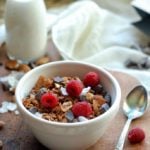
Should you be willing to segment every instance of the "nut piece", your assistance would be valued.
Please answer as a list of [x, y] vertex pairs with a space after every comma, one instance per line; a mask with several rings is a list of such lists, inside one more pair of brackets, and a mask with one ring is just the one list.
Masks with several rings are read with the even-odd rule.
[[40, 76], [37, 82], [36, 83], [35, 88], [34, 86], [34, 90], [38, 90], [37, 91], [41, 89], [43, 87], [47, 88], [52, 87], [53, 83], [53, 80], [45, 77], [46, 76]]
[[86, 97], [87, 101], [91, 102], [93, 99], [94, 95], [92, 93], [88, 92], [86, 95]]
[[61, 109], [63, 112], [67, 112], [71, 107], [72, 109], [72, 102], [70, 101], [66, 102], [64, 102], [64, 103], [60, 105]]
[[94, 95], [94, 100], [96, 100], [99, 104], [100, 106], [104, 104], [105, 102], [106, 104], [106, 100], [102, 97], [104, 96], [98, 95]]
[[7, 69], [14, 70], [18, 69], [19, 65], [19, 63], [15, 60], [8, 60], [5, 64], [5, 66]]
[[20, 64], [18, 70], [19, 71], [26, 73], [27, 72], [31, 70], [31, 69], [28, 65], [24, 64]]
[[95, 113], [96, 111], [96, 115], [99, 111], [99, 105], [98, 101], [94, 100], [93, 101], [93, 109]]
[[4, 127], [5, 123], [5, 122], [0, 120], [0, 129], [2, 129]]
[[49, 62], [50, 60], [48, 56], [44, 56], [46, 57], [43, 57], [39, 59], [35, 62], [37, 66], [38, 65], [41, 65]]

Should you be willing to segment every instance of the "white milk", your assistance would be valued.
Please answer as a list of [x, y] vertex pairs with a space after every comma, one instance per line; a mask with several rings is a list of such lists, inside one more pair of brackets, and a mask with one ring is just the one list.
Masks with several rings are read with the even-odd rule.
[[5, 19], [6, 30], [6, 34], [7, 52], [9, 57], [12, 58], [24, 61], [31, 61], [35, 60], [45, 54], [45, 48], [47, 41], [47, 31], [46, 24], [47, 26], [46, 19], [46, 10], [45, 5], [43, 0], [7, 0], [6, 4]]

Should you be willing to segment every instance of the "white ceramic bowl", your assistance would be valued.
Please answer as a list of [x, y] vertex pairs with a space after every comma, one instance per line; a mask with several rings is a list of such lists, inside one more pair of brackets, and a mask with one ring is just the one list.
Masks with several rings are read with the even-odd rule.
[[[36, 138], [44, 145], [49, 148], [53, 149], [64, 150], [85, 149], [96, 143], [103, 134], [107, 128], [111, 123], [118, 111], [121, 97], [121, 91], [118, 83], [114, 77], [110, 73], [104, 69], [96, 66], [81, 62], [69, 61], [57, 61], [59, 62], [54, 62], [43, 65], [36, 68], [27, 73], [20, 81], [17, 86], [15, 96], [16, 94], [16, 101], [18, 105], [19, 110], [25, 122], [28, 124]], [[83, 122], [71, 123], [61, 123], [49, 121], [37, 117], [28, 111], [23, 105], [22, 100], [30, 91], [34, 85], [40, 75], [44, 75], [48, 77], [58, 76], [76, 76], [83, 77], [83, 75], [89, 71], [93, 71], [98, 73], [101, 78], [101, 82], [105, 89], [110, 93], [112, 100], [112, 105], [108, 111], [101, 115], [95, 118], [88, 121]]]

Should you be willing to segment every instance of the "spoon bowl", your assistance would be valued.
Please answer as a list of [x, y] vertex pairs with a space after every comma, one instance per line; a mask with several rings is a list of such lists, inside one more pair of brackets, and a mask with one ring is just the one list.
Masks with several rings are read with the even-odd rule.
[[127, 117], [128, 119], [124, 127], [120, 137], [119, 139], [116, 147], [115, 150], [121, 150], [123, 149], [124, 141], [125, 143], [125, 138], [131, 122], [132, 120], [140, 117], [145, 113], [148, 103], [148, 93], [146, 89], [141, 85], [139, 85], [137, 86], [130, 91], [126, 98], [126, 99], [123, 104], [123, 109], [124, 113]]
[[147, 92], [145, 88], [143, 86], [139, 85], [140, 86], [136, 86], [134, 89], [133, 88], [127, 96], [126, 100], [124, 101], [123, 108], [124, 114], [129, 118], [130, 118], [134, 119], [139, 117], [143, 115], [147, 107], [148, 101], [148, 97]]

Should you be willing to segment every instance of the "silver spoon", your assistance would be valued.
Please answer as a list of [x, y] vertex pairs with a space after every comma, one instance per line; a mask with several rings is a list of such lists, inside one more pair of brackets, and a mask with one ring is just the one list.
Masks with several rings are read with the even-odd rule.
[[128, 119], [124, 127], [120, 137], [119, 139], [116, 147], [115, 150], [122, 150], [123, 148], [123, 147], [125, 140], [127, 132], [129, 128], [130, 124], [132, 120], [142, 116], [144, 113], [147, 107], [148, 101], [148, 94], [146, 90], [143, 86], [139, 85], [140, 86], [137, 86], [133, 89], [131, 91], [127, 96], [126, 100], [124, 101], [123, 108], [124, 113], [127, 117]]

